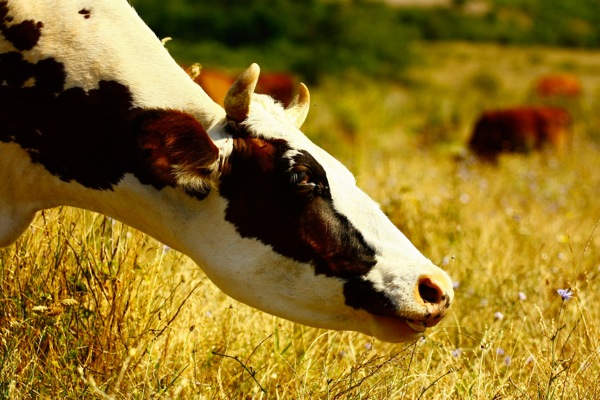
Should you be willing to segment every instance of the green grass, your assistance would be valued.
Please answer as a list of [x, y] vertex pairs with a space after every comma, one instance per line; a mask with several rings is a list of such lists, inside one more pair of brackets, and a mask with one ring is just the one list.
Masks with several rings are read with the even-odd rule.
[[[0, 250], [0, 399], [54, 398], [141, 399], [153, 398], [360, 399], [600, 399], [600, 225], [600, 113], [600, 53], [536, 48], [526, 49], [453, 43], [418, 47], [426, 61], [411, 70], [402, 82], [372, 82], [363, 77], [329, 79], [311, 90], [313, 107], [304, 131], [351, 167], [362, 186], [424, 254], [445, 268], [457, 283], [456, 299], [446, 319], [416, 343], [386, 344], [357, 333], [320, 330], [297, 325], [257, 311], [224, 296], [189, 260], [134, 230], [96, 214], [68, 208], [44, 211], [14, 246]], [[567, 105], [575, 116], [573, 147], [560, 158], [550, 153], [502, 157], [498, 166], [479, 165], [463, 155], [462, 146], [480, 110], [531, 101], [530, 88], [537, 75], [554, 70], [567, 70], [578, 75], [586, 88], [582, 98]], [[555, 291], [571, 287], [575, 297], [565, 302]]]

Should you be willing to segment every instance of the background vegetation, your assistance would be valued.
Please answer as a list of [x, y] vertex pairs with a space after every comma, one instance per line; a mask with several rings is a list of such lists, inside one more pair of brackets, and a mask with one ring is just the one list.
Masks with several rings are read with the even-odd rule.
[[[0, 250], [0, 398], [192, 399], [600, 399], [600, 233], [600, 169], [597, 164], [600, 145], [600, 51], [484, 43], [413, 41], [409, 47], [414, 61], [403, 68], [400, 79], [390, 81], [356, 73], [319, 75], [319, 84], [310, 86], [313, 106], [303, 131], [351, 168], [364, 188], [423, 253], [449, 272], [455, 281], [456, 299], [446, 319], [415, 343], [385, 344], [358, 333], [326, 331], [305, 327], [256, 311], [225, 296], [189, 260], [135, 230], [97, 214], [69, 208], [46, 210], [15, 245]], [[532, 85], [541, 74], [564, 70], [580, 78], [584, 89], [580, 98], [556, 100], [574, 114], [573, 145], [562, 157], [549, 152], [527, 156], [503, 156], [497, 166], [476, 164], [463, 149], [477, 114], [486, 108], [545, 102], [531, 94]], [[228, 64], [238, 69], [256, 60], [245, 53], [248, 59]], [[574, 296], [566, 301], [556, 290], [569, 288]], [[219, 63], [205, 56], [194, 60]]]
[[201, 0], [131, 0], [141, 15], [160, 37], [171, 37], [175, 40], [169, 47], [176, 58], [190, 62], [201, 59], [206, 63], [239, 68], [246, 63], [242, 60], [252, 59], [270, 68], [294, 72], [313, 83], [324, 74], [334, 74], [350, 70], [376, 77], [400, 78], [402, 70], [408, 66], [413, 58], [410, 45], [414, 40], [465, 40], [477, 42], [492, 42], [520, 45], [541, 45], [592, 48], [600, 47], [600, 9], [597, 0], [451, 0], [446, 7], [390, 7], [383, 1], [354, 0], [336, 1], [310, 0], [300, 2], [292, 0], [256, 0], [249, 2], [234, 0], [219, 1]]
[[313, 0], [301, 2], [289, 0], [257, 0], [250, 4], [234, 0], [222, 1], [173, 1], [137, 0], [132, 2], [142, 16], [160, 37], [170, 36], [175, 40], [169, 47], [177, 59], [192, 61], [197, 60], [198, 55], [215, 55], [206, 63], [218, 63], [222, 66], [240, 67], [237, 61], [250, 58], [273, 69], [279, 69], [298, 73], [310, 82], [316, 81], [320, 75], [337, 73], [346, 70], [359, 70], [364, 73], [388, 76], [398, 76], [398, 70], [407, 64], [408, 43], [413, 34], [402, 25], [396, 23], [395, 15], [383, 4], [368, 2], [358, 2], [351, 4]]
[[600, 8], [595, 0], [553, 0], [549, 1], [539, 0], [497, 0], [481, 1], [453, 0], [454, 7], [435, 9], [422, 8], [414, 9], [400, 9], [398, 15], [402, 24], [413, 27], [420, 32], [421, 38], [431, 40], [467, 40], [479, 42], [487, 42], [491, 41], [508, 44], [530, 45], [535, 44], [576, 47], [600, 47]]

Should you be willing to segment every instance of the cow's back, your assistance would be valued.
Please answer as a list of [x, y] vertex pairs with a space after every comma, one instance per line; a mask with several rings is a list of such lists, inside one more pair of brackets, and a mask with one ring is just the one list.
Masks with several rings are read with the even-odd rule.
[[483, 159], [495, 160], [500, 153], [527, 153], [547, 146], [555, 148], [561, 151], [566, 147], [570, 137], [570, 116], [566, 110], [555, 107], [518, 107], [506, 109], [485, 111], [479, 118], [476, 123], [468, 143], [469, 149], [475, 154]]
[[540, 138], [540, 147], [548, 145], [554, 148], [559, 152], [563, 152], [570, 144], [572, 139], [571, 124], [572, 119], [570, 113], [565, 109], [557, 107], [548, 107], [538, 109], [538, 122], [540, 127], [539, 130], [542, 134]]
[[537, 123], [535, 116], [531, 113], [523, 110], [501, 110], [497, 111], [487, 111], [482, 114], [477, 121], [472, 135], [469, 142], [469, 148], [475, 153], [483, 157], [491, 158], [502, 152], [518, 152], [527, 151], [533, 147], [537, 141], [535, 132]]

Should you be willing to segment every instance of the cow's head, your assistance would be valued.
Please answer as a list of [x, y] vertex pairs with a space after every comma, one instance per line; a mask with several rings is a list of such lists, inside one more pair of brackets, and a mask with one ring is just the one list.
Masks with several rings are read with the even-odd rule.
[[[406, 340], [440, 321], [452, 301], [453, 291], [449, 276], [420, 254], [382, 212], [376, 203], [357, 187], [353, 176], [343, 165], [308, 139], [299, 129], [309, 109], [309, 91], [302, 85], [294, 102], [286, 109], [267, 96], [253, 93], [259, 73], [258, 66], [252, 65], [233, 85], [224, 102], [227, 117], [207, 132], [216, 146], [182, 146], [171, 153], [179, 154], [168, 168], [200, 206], [212, 208], [211, 233], [200, 230], [194, 234], [194, 216], [190, 215], [185, 235], [184, 251], [206, 266], [206, 272], [217, 285], [234, 298], [276, 315], [312, 326], [359, 331], [387, 341]], [[198, 165], [192, 160], [212, 160]], [[207, 215], [199, 213], [205, 224]]]

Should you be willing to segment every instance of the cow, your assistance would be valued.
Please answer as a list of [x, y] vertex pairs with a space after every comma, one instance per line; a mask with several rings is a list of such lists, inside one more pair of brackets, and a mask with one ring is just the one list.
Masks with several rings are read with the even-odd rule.
[[554, 73], [540, 76], [535, 85], [535, 93], [542, 98], [576, 98], [580, 96], [582, 92], [582, 86], [577, 76], [567, 73]]
[[[269, 95], [279, 101], [285, 106], [289, 106], [295, 94], [295, 89], [297, 85], [296, 78], [287, 73], [279, 72], [273, 72], [269, 73], [263, 73], [260, 75], [255, 89], [257, 93], [265, 94]], [[194, 81], [199, 84], [212, 100], [222, 105], [227, 92], [238, 76], [219, 69], [209, 68], [201, 68], [201, 72], [194, 77]], [[190, 68], [183, 68], [187, 70]]]
[[[211, 99], [223, 107], [223, 102], [227, 93], [237, 78], [237, 76], [222, 70], [209, 68], [201, 67], [200, 73], [193, 77], [194, 81], [204, 90]], [[184, 68], [188, 71], [189, 71], [189, 68]]]
[[309, 140], [300, 129], [310, 108], [310, 92], [302, 83], [291, 105], [286, 108], [268, 96], [253, 93], [261, 70], [252, 63], [230, 87], [222, 107], [217, 104], [180, 68], [126, 0], [1, 0], [0, 5], [0, 246], [10, 245], [27, 229], [37, 211], [63, 205], [87, 209], [120, 220], [192, 258], [218, 287], [233, 298], [268, 313], [314, 327], [361, 332], [389, 342], [412, 340], [441, 321], [454, 297], [449, 275], [421, 254], [390, 221], [375, 202], [357, 187], [354, 177], [340, 162]]
[[472, 152], [483, 160], [496, 162], [499, 154], [505, 152], [528, 153], [534, 150], [539, 150], [545, 147], [550, 147], [561, 153], [570, 141], [570, 124], [571, 120], [569, 112], [565, 109], [556, 107], [529, 106], [486, 111], [480, 116], [475, 125], [471, 136], [468, 142], [468, 147]]

